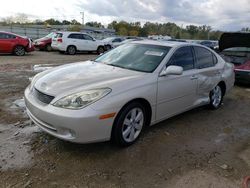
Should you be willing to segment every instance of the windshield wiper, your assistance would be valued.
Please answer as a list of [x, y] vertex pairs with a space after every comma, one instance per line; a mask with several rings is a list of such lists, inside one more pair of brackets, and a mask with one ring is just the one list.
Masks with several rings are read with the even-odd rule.
[[108, 64], [106, 65], [111, 65], [112, 66], [121, 68], [126, 69], [127, 69], [127, 68], [120, 65], [114, 64]]

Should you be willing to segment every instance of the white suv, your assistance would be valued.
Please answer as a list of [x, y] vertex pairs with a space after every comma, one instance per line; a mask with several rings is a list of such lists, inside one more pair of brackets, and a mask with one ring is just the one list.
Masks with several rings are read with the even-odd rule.
[[97, 52], [99, 54], [104, 53], [105, 49], [104, 44], [102, 41], [99, 41], [84, 33], [76, 32], [57, 32], [57, 33], [53, 39], [52, 40], [52, 45], [51, 45], [53, 49], [58, 50], [63, 53], [66, 52], [71, 55], [73, 55], [77, 53], [77, 51]]

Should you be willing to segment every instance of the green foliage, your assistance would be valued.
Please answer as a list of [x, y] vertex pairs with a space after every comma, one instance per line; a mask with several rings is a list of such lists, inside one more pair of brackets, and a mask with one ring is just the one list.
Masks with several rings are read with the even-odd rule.
[[81, 25], [70, 25], [68, 29], [68, 31], [72, 31], [79, 32], [81, 31]]
[[100, 28], [104, 28], [104, 26], [99, 22], [87, 22], [85, 25], [87, 26]]

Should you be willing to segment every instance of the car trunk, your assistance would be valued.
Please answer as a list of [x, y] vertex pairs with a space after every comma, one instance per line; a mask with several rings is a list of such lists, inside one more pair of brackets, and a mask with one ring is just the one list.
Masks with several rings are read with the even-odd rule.
[[234, 64], [236, 68], [244, 66], [241, 66], [250, 60], [250, 33], [223, 33], [219, 41], [219, 48], [221, 56], [223, 57], [225, 61], [229, 62]]

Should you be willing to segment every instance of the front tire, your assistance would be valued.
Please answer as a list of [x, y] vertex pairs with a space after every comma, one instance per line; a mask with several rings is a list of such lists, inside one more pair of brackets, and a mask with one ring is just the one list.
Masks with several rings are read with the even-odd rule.
[[121, 112], [117, 116], [113, 126], [112, 137], [112, 141], [117, 145], [125, 147], [131, 145], [137, 141], [140, 136], [142, 131], [145, 126], [146, 122], [146, 110], [144, 106], [137, 102], [133, 102], [124, 107]]
[[14, 49], [14, 54], [17, 56], [24, 56], [25, 54], [25, 48], [22, 46], [16, 46]]
[[222, 89], [220, 85], [217, 85], [210, 93], [209, 98], [210, 96], [210, 105], [209, 103], [210, 108], [215, 110], [216, 109], [220, 108], [221, 105], [223, 100], [223, 93]]

